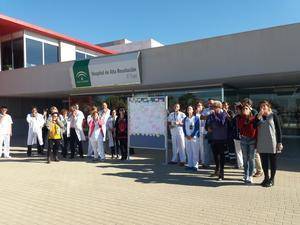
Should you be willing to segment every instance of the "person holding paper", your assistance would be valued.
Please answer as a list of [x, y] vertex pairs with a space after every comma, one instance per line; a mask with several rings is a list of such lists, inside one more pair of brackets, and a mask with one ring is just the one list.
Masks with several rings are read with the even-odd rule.
[[26, 120], [28, 124], [29, 125], [28, 130], [27, 147], [28, 145], [27, 156], [30, 157], [31, 155], [32, 149], [32, 145], [37, 144], [38, 152], [38, 154], [42, 154], [43, 152], [43, 147], [44, 141], [43, 143], [42, 129], [44, 125], [45, 122], [42, 114], [38, 113], [37, 108], [35, 107], [33, 107], [31, 113], [27, 115]]
[[91, 118], [89, 121], [89, 142], [92, 147], [92, 148], [94, 151], [94, 160], [98, 160], [98, 158], [99, 156], [101, 161], [105, 160], [105, 156], [103, 144], [103, 128], [102, 130], [103, 125], [103, 121], [100, 119], [99, 114], [97, 110], [96, 110], [91, 113]]
[[[272, 111], [271, 105], [266, 99], [260, 103], [260, 111], [256, 117], [254, 124], [255, 127], [257, 127], [257, 149], [260, 154], [262, 161], [262, 165], [264, 173], [264, 181], [260, 184], [264, 187], [269, 187], [274, 186], [274, 181], [277, 168], [277, 160], [278, 154], [282, 152], [283, 147], [282, 142], [282, 134], [280, 121], [277, 115]], [[271, 171], [271, 176], [269, 176], [269, 166]]]

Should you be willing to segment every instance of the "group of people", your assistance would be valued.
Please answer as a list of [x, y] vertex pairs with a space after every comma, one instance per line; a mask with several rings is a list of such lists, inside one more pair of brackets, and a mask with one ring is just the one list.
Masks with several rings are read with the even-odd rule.
[[[125, 109], [121, 108], [118, 110], [110, 110], [106, 102], [102, 103], [102, 109], [100, 110], [95, 106], [91, 107], [90, 112], [86, 119], [84, 114], [79, 108], [78, 104], [72, 105], [69, 110], [63, 109], [59, 112], [56, 106], [50, 107], [50, 112], [48, 115], [48, 110], [44, 110], [43, 114], [38, 113], [37, 107], [33, 107], [31, 113], [27, 115], [26, 119], [28, 123], [27, 156], [30, 157], [32, 153], [32, 146], [36, 144], [37, 146], [37, 152], [39, 155], [43, 155], [44, 144], [48, 141], [47, 161], [49, 164], [52, 160], [59, 161], [58, 152], [61, 148], [61, 154], [63, 158], [67, 157], [70, 149], [70, 159], [73, 159], [78, 152], [80, 158], [84, 158], [83, 149], [83, 143], [88, 136], [88, 152], [87, 157], [91, 158], [95, 161], [99, 160], [104, 162], [105, 156], [106, 148], [110, 148], [112, 158], [119, 158], [119, 149], [121, 154], [121, 160], [127, 159], [127, 117]], [[88, 134], [86, 135], [84, 131], [84, 124], [88, 125]]]
[[[279, 118], [272, 110], [271, 104], [266, 100], [259, 103], [259, 112], [253, 108], [253, 103], [248, 97], [239, 102], [235, 103], [232, 110], [227, 102], [222, 102], [210, 99], [205, 104], [200, 101], [194, 106], [188, 106], [185, 113], [180, 111], [180, 104], [174, 104], [174, 111], [169, 114], [167, 119], [172, 141], [172, 158], [169, 164], [177, 164], [185, 166], [187, 170], [196, 171], [200, 168], [210, 168], [210, 164], [215, 164], [214, 173], [210, 175], [220, 180], [224, 180], [224, 166], [227, 158], [230, 163], [235, 163], [237, 168], [244, 168], [243, 181], [248, 184], [253, 182], [253, 178], [264, 175], [264, 179], [261, 185], [265, 187], [270, 187], [274, 185], [277, 163], [277, 156], [283, 150], [281, 126]], [[27, 156], [31, 158], [33, 145], [37, 145], [37, 153], [43, 156], [45, 143], [47, 143], [47, 162], [59, 161], [58, 153], [60, 149], [63, 159], [69, 154], [71, 160], [78, 154], [83, 159], [83, 142], [88, 136], [88, 150], [87, 157], [101, 161], [105, 160], [105, 152], [110, 151], [112, 158], [119, 158], [119, 152], [122, 160], [127, 159], [127, 133], [128, 123], [125, 108], [109, 110], [107, 102], [103, 102], [101, 111], [95, 106], [91, 107], [89, 114], [86, 119], [78, 104], [72, 105], [69, 110], [63, 109], [59, 112], [55, 105], [48, 110], [44, 110], [43, 114], [38, 113], [38, 108], [34, 106], [26, 118], [28, 125]], [[0, 111], [0, 155], [9, 158], [10, 140], [13, 122], [6, 106], [1, 106]], [[84, 123], [88, 128], [88, 133], [84, 134]], [[269, 166], [271, 171], [269, 176]]]
[[[282, 135], [280, 121], [276, 113], [272, 111], [271, 105], [269, 101], [265, 100], [259, 103], [259, 112], [253, 108], [253, 102], [248, 97], [239, 102], [235, 103], [232, 111], [227, 102], [222, 102], [211, 99], [208, 100], [205, 106], [203, 102], [199, 102], [194, 106], [188, 106], [186, 109], [186, 114], [180, 110], [180, 104], [176, 103], [174, 106], [174, 111], [169, 114], [168, 119], [168, 123], [172, 139], [172, 158], [169, 164], [178, 164], [181, 166], [186, 166], [186, 170], [197, 171], [200, 167], [209, 168], [211, 163], [211, 155], [213, 155], [214, 173], [210, 175], [220, 180], [224, 180], [224, 167], [227, 157], [230, 163], [235, 163], [237, 168], [243, 168], [244, 172], [243, 181], [247, 184], [253, 183], [253, 177], [258, 177], [264, 175], [264, 179], [261, 185], [265, 187], [269, 187], [273, 186], [277, 167], [277, 156], [283, 150], [282, 139]], [[269, 176], [269, 167], [272, 173]]]

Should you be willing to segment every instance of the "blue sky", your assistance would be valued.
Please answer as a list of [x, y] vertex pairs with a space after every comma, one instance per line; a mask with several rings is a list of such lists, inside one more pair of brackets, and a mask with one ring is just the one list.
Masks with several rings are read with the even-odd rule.
[[37, 0], [0, 0], [0, 13], [13, 17], [83, 40], [93, 43], [99, 43], [124, 38], [132, 40], [140, 40], [153, 38], [165, 44], [170, 44], [204, 38], [245, 31], [293, 23], [300, 22], [300, 0], [187, 0], [183, 1], [177, 0], [154, 0], [150, 1], [134, 0], [128, 0], [124, 1], [116, 0], [107, 1], [101, 0], [86, 0], [82, 1], [68, 0], [53, 0], [49, 1]]

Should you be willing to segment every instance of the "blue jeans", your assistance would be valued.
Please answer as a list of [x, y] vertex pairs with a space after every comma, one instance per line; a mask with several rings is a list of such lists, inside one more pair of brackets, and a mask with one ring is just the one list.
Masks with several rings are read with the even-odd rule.
[[202, 163], [207, 166], [211, 164], [212, 162], [212, 150], [211, 145], [208, 141], [208, 139], [204, 138], [203, 142], [204, 154], [204, 161]]
[[255, 162], [255, 155], [256, 139], [254, 138], [250, 138], [241, 136], [241, 146], [243, 157], [244, 175], [244, 176], [247, 180], [247, 178], [253, 175], [254, 168]]

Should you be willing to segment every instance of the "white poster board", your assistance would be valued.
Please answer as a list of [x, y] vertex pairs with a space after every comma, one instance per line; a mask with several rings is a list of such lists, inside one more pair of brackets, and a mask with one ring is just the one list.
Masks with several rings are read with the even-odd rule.
[[[134, 97], [128, 98], [128, 148], [137, 148], [150, 149], [165, 150], [167, 155], [167, 96], [161, 97]], [[167, 156], [166, 159], [167, 162]]]

